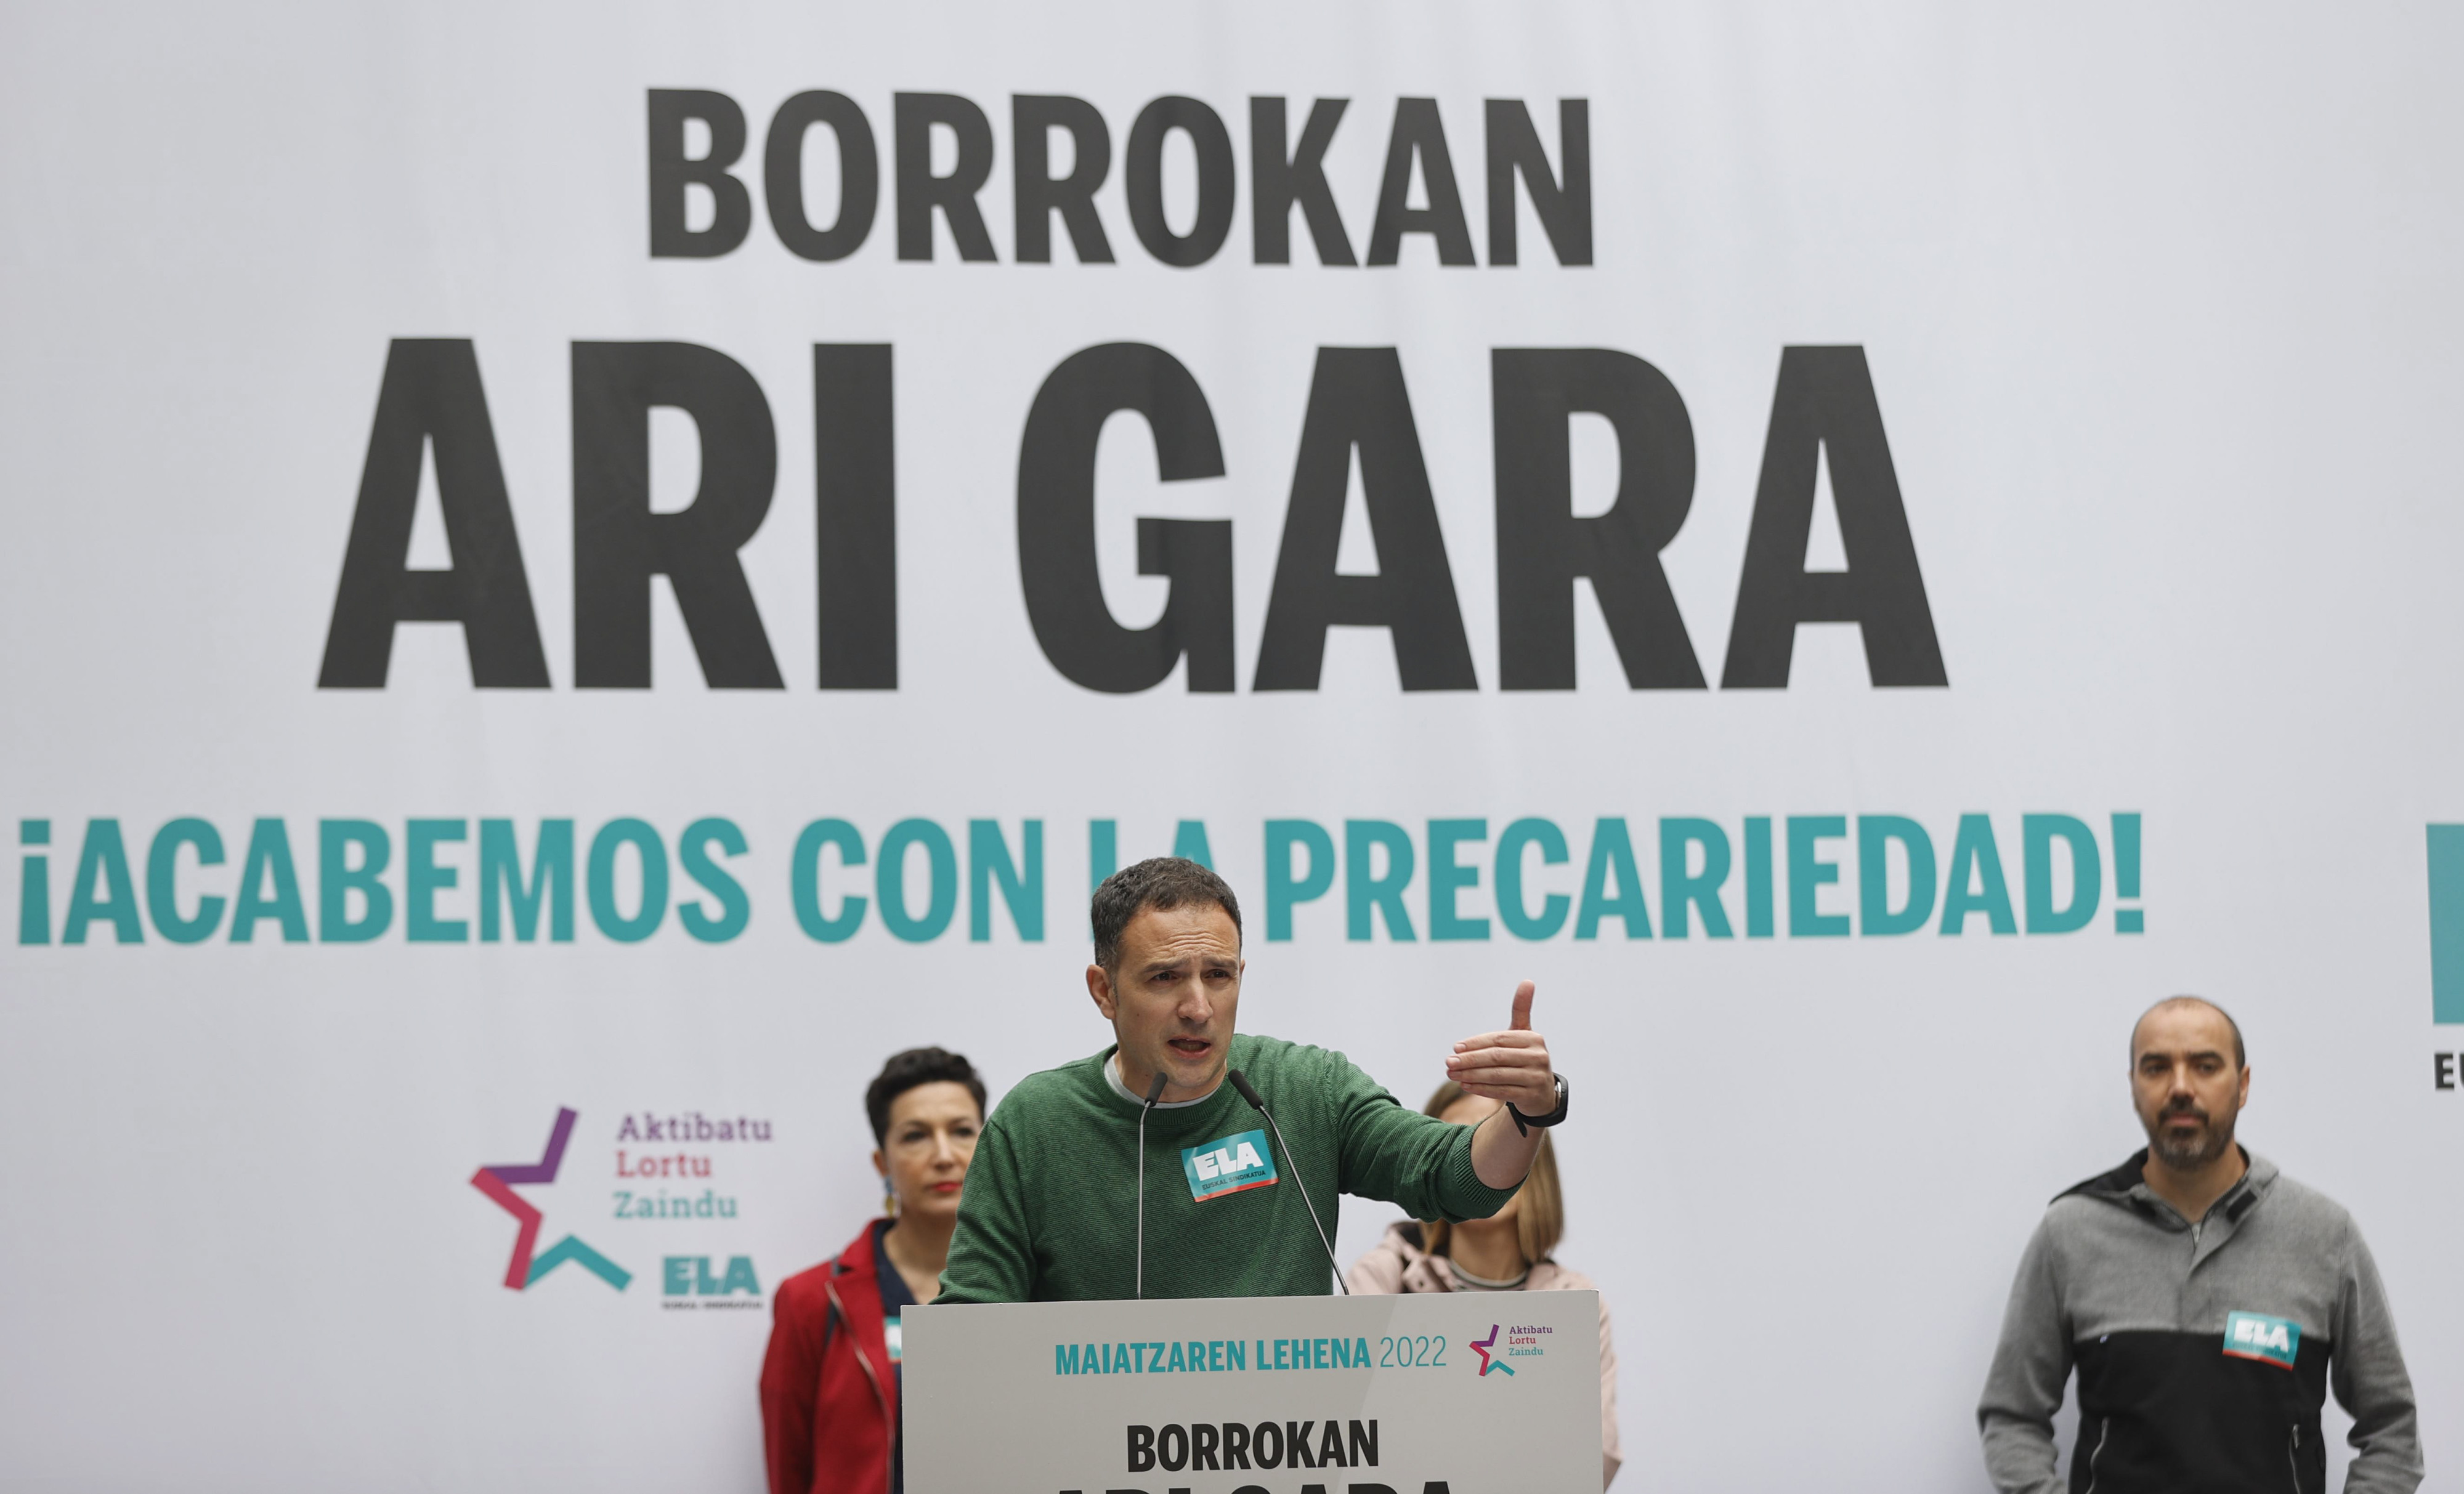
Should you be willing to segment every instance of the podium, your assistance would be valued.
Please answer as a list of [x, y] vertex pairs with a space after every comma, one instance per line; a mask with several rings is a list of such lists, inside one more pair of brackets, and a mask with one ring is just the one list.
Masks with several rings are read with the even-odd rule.
[[1597, 1293], [1586, 1291], [1125, 1301], [912, 1307], [903, 1312], [903, 1418], [907, 1494], [1598, 1494], [1602, 1478]]

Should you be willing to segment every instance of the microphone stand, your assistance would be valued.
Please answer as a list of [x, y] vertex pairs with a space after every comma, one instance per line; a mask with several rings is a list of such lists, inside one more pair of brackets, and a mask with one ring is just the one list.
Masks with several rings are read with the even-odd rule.
[[1338, 1261], [1308, 1193], [1305, 1181], [1300, 1175], [1295, 1159], [1275, 1120], [1253, 1087], [1240, 1070], [1227, 1070], [1226, 1078], [1243, 1099], [1265, 1119], [1274, 1135], [1275, 1143], [1282, 1152], [1287, 1165], [1290, 1168], [1316, 1232], [1327, 1254], [1339, 1290], [1345, 1295], [1350, 1295], [1348, 1285], [1344, 1282]]
[[1145, 1144], [1147, 1117], [1165, 1089], [1167, 1075], [1159, 1068], [1153, 1078], [1141, 1109], [1138, 1130], [1138, 1138], [1135, 1273], [1135, 1295], [1137, 1300], [1143, 1300], [1143, 1210]]

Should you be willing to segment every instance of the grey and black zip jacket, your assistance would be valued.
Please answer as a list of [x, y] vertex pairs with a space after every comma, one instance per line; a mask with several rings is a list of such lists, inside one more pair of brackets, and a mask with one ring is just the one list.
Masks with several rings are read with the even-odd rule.
[[2380, 1278], [2361, 1234], [2344, 1209], [2246, 1152], [2248, 1174], [2194, 1225], [2156, 1196], [2143, 1180], [2145, 1151], [2112, 1172], [2081, 1183], [2054, 1199], [2024, 1253], [1978, 1413], [1989, 1474], [2004, 1494], [2058, 1494], [2052, 1419], [2076, 1367], [2080, 1422], [2068, 1484], [2071, 1494], [2324, 1494], [2326, 1477], [2320, 1414], [2328, 1388], [2354, 1420], [2347, 1494], [2411, 1494], [2423, 1477], [2415, 1402]]

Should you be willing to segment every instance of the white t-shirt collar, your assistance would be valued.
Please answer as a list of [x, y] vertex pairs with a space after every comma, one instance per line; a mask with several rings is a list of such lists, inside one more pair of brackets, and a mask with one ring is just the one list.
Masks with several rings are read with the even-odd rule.
[[[1120, 1074], [1117, 1049], [1107, 1059], [1104, 1068], [1105, 1077], [1115, 1093], [1133, 1106], [1144, 1107], [1144, 1096], [1133, 1091], [1127, 1087]], [[1205, 1095], [1182, 1102], [1158, 1102], [1155, 1108], [1160, 1110], [1183, 1109], [1201, 1104], [1212, 1098], [1214, 1090]]]

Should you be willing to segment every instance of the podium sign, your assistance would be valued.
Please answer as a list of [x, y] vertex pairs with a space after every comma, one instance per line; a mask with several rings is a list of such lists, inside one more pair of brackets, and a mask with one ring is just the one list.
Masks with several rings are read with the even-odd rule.
[[1212, 1494], [1598, 1494], [1601, 1473], [1597, 1293], [1514, 1292], [910, 1307], [903, 1315], [905, 1475], [908, 1494], [1062, 1494], [1066, 1491]]

